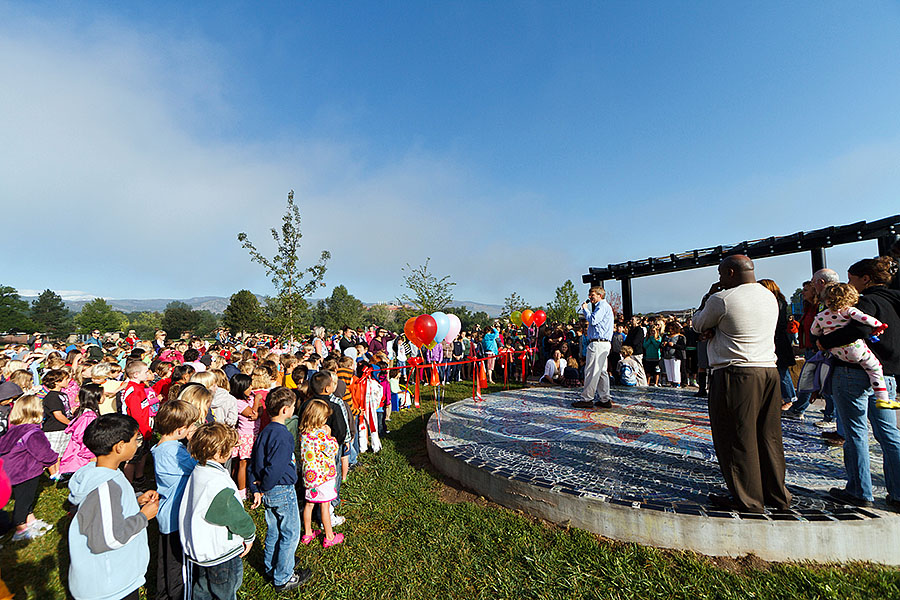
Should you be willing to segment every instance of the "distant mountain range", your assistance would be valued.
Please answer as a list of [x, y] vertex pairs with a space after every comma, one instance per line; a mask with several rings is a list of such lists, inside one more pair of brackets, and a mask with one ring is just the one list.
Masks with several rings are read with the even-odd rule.
[[[134, 312], [162, 312], [170, 302], [179, 301], [186, 303], [196, 310], [208, 310], [215, 314], [222, 314], [230, 301], [229, 297], [205, 296], [185, 299], [106, 299], [107, 303], [115, 310], [127, 313]], [[499, 316], [502, 310], [502, 305], [487, 304], [468, 301], [452, 301], [451, 307], [463, 306], [474, 312], [483, 311], [491, 317]], [[66, 307], [73, 312], [79, 312], [91, 299], [81, 299], [64, 300]], [[37, 296], [19, 296], [30, 304]], [[319, 298], [309, 299], [310, 304], [315, 304]], [[377, 303], [363, 303], [367, 306], [371, 306]], [[261, 296], [257, 295], [261, 302], [265, 299]]]

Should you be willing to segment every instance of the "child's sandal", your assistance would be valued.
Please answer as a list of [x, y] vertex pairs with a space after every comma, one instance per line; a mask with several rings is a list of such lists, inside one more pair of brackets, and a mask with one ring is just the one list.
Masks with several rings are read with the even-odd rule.
[[328, 548], [332, 546], [340, 544], [344, 541], [344, 535], [340, 533], [336, 533], [331, 540], [325, 539], [323, 542], [323, 548]]
[[307, 545], [314, 541], [321, 532], [317, 530], [313, 530], [312, 534], [307, 535], [303, 535], [300, 540], [302, 544]]

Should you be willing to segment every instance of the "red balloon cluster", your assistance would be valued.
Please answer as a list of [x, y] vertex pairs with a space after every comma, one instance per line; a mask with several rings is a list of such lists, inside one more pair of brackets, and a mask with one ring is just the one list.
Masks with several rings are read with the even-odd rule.
[[427, 345], [433, 341], [437, 332], [437, 321], [430, 315], [424, 314], [417, 317], [412, 317], [407, 320], [404, 326], [404, 332], [409, 340], [414, 344], [419, 347]]

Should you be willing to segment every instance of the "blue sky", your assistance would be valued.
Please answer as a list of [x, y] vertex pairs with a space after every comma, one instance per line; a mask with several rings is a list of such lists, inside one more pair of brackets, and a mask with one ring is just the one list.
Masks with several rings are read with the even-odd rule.
[[[579, 284], [588, 267], [898, 214], [900, 181], [900, 5], [893, 3], [639, 3], [635, 2], [153, 3], [0, 3], [0, 204], [9, 235], [0, 282], [24, 290], [54, 289], [115, 298], [226, 296], [241, 288], [271, 294], [271, 284], [240, 248], [235, 235], [244, 230], [261, 248], [270, 249], [269, 227], [279, 224], [287, 191], [294, 188], [303, 213], [304, 253], [311, 260], [324, 248], [333, 253], [325, 283], [342, 284], [364, 301], [389, 301], [402, 292], [402, 265], [425, 261], [457, 282], [456, 298], [497, 304], [513, 290], [535, 305], [546, 303], [566, 278]], [[715, 275], [709, 270], [636, 281], [635, 308], [644, 311], [695, 305]], [[791, 292], [809, 273], [809, 258], [799, 256], [760, 261], [757, 270]], [[853, 260], [876, 252], [872, 242], [828, 251], [828, 263], [842, 273]]]

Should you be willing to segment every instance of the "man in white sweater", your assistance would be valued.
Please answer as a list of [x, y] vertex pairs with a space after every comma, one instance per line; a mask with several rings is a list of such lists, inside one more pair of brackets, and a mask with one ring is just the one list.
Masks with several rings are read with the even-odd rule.
[[791, 497], [785, 486], [785, 465], [782, 439], [780, 391], [774, 344], [774, 336], [778, 315], [778, 308], [774, 295], [756, 282], [753, 263], [746, 255], [727, 256], [718, 266], [719, 280], [704, 297], [699, 310], [693, 317], [693, 327], [708, 340], [708, 354], [712, 378], [709, 396], [710, 425], [718, 461], [731, 497], [711, 495], [710, 502], [717, 507], [746, 512], [763, 513], [766, 505], [782, 509], [789, 508]]

